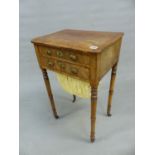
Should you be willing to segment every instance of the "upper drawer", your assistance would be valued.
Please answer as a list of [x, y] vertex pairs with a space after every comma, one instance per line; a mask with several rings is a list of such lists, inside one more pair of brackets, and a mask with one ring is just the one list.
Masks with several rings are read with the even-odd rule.
[[63, 50], [49, 47], [43, 46], [39, 46], [39, 51], [42, 56], [49, 57], [57, 58], [61, 59], [75, 63], [78, 63], [84, 65], [89, 65], [90, 63], [90, 59], [88, 55], [84, 53], [80, 52], [82, 53], [77, 52], [79, 53], [70, 50], [64, 49]]

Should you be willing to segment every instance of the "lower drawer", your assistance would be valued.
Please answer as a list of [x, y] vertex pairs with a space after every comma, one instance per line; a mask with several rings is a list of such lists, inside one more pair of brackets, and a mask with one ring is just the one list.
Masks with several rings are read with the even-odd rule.
[[39, 58], [42, 60], [40, 60], [41, 64], [41, 67], [44, 68], [55, 71], [56, 72], [62, 73], [82, 80], [89, 81], [89, 69], [87, 68], [76, 65], [70, 64], [71, 63], [66, 63], [66, 62], [55, 59], [43, 57]]

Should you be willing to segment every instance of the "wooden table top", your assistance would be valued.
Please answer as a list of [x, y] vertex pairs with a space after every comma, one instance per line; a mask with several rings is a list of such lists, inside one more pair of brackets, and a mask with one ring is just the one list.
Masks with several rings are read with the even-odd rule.
[[32, 43], [39, 44], [37, 45], [42, 45], [56, 47], [65, 48], [83, 51], [84, 52], [96, 53], [100, 53], [105, 48], [109, 46], [114, 43], [123, 36], [123, 33], [121, 32], [108, 32], [92, 31], [78, 30], [66, 29], [64, 30], [63, 30], [50, 34], [39, 37], [36, 38], [32, 40]]

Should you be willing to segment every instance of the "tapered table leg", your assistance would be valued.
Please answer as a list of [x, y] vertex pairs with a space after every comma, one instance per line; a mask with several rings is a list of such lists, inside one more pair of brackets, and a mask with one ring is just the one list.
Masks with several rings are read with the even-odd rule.
[[95, 141], [95, 130], [96, 116], [97, 102], [97, 87], [91, 87], [91, 130], [90, 137], [90, 141], [93, 142]]
[[117, 67], [117, 63], [112, 67], [111, 78], [109, 92], [108, 101], [107, 112], [107, 116], [111, 116], [111, 112], [112, 100], [114, 89], [115, 82], [116, 76]]
[[51, 88], [50, 83], [46, 69], [41, 69], [42, 71], [43, 76], [47, 91], [50, 101], [54, 116], [56, 119], [59, 118], [58, 114], [57, 113], [55, 105], [53, 96]]

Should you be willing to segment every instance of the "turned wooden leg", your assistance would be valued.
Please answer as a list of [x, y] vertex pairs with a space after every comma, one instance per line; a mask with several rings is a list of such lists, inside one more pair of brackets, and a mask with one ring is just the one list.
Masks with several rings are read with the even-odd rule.
[[111, 110], [112, 102], [112, 98], [114, 90], [114, 86], [116, 77], [117, 63], [112, 67], [111, 78], [109, 92], [108, 101], [107, 112], [107, 116], [111, 116]]
[[42, 71], [43, 76], [47, 91], [50, 101], [54, 116], [56, 119], [59, 118], [58, 114], [57, 113], [55, 105], [53, 96], [50, 84], [48, 76], [46, 69], [41, 69]]
[[76, 100], [76, 95], [73, 95], [73, 102], [72, 100], [73, 104]]
[[91, 90], [91, 130], [90, 137], [90, 141], [93, 142], [95, 141], [95, 130], [96, 116], [97, 102], [97, 87], [92, 87]]

